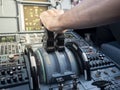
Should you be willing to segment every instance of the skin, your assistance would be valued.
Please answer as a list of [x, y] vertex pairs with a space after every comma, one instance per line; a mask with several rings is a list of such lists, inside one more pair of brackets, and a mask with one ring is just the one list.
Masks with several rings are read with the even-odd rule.
[[103, 25], [111, 23], [118, 21], [120, 21], [120, 0], [82, 0], [84, 1], [70, 10], [65, 12], [63, 10], [59, 10], [55, 9], [48, 10], [44, 12], [40, 15], [40, 19], [44, 26], [49, 30], [55, 32], [61, 32], [65, 30], [66, 29], [78, 29], [87, 28]]

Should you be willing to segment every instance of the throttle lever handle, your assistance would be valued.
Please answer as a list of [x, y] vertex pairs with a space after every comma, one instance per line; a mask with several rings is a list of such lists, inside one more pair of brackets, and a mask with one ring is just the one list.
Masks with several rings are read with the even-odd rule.
[[44, 27], [43, 23], [42, 25], [45, 29], [46, 35], [47, 36], [46, 43], [44, 46], [45, 50], [48, 52], [52, 52], [56, 49], [55, 48], [54, 45], [55, 47], [54, 43], [55, 39], [54, 41], [54, 32], [47, 30], [48, 29]]
[[63, 51], [64, 49], [64, 34], [60, 33], [58, 33], [58, 34], [51, 31], [47, 30], [47, 28], [45, 28], [43, 24], [42, 25], [46, 30], [45, 29], [47, 38], [46, 41], [46, 45], [44, 45], [45, 50], [48, 52], [52, 52], [56, 49], [59, 51]]

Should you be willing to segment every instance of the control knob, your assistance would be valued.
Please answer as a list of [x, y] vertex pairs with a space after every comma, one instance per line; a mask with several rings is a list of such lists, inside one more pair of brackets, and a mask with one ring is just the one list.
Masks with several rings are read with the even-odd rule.
[[11, 83], [11, 78], [7, 78], [7, 82], [10, 83]]
[[10, 74], [10, 69], [9, 70], [8, 68], [7, 73]]
[[10, 62], [14, 62], [14, 55], [12, 54], [10, 55], [9, 56], [9, 60]]
[[18, 66], [17, 69], [20, 70], [21, 70], [21, 66]]
[[17, 82], [17, 77], [15, 75], [13, 78], [14, 83], [15, 82]]
[[15, 71], [16, 69], [16, 67], [12, 67], [12, 70]]
[[13, 71], [10, 71], [10, 75], [13, 75]]
[[5, 75], [5, 70], [2, 70], [1, 73], [1, 75]]
[[97, 70], [95, 75], [96, 77], [100, 77], [101, 75], [101, 71], [99, 70]]
[[18, 76], [19, 81], [22, 81], [23, 79], [23, 78], [21, 74], [19, 75]]
[[1, 84], [5, 84], [5, 78], [1, 78]]

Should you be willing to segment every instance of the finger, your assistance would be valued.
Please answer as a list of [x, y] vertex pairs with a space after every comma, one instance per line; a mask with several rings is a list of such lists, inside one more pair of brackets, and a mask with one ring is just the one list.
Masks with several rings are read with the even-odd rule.
[[45, 11], [41, 13], [40, 16], [43, 17], [48, 15], [47, 11]]
[[46, 18], [46, 13], [44, 14], [43, 12], [40, 16], [40, 24], [41, 26], [45, 26], [45, 20], [46, 22], [45, 18], [46, 20], [45, 16]]
[[51, 15], [56, 16], [58, 14], [52, 9], [50, 10], [48, 10], [47, 13]]
[[43, 19], [44, 20], [47, 15], [48, 17], [48, 13], [46, 12], [44, 12], [40, 14], [40, 19], [41, 23], [43, 23]]

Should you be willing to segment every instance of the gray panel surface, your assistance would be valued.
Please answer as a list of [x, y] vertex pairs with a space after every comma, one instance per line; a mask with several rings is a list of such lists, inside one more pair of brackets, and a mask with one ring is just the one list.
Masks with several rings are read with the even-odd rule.
[[0, 0], [0, 16], [14, 16], [15, 18], [16, 14], [16, 2], [13, 0]]
[[17, 30], [17, 20], [14, 18], [0, 18], [0, 33], [14, 32], [18, 31]]

